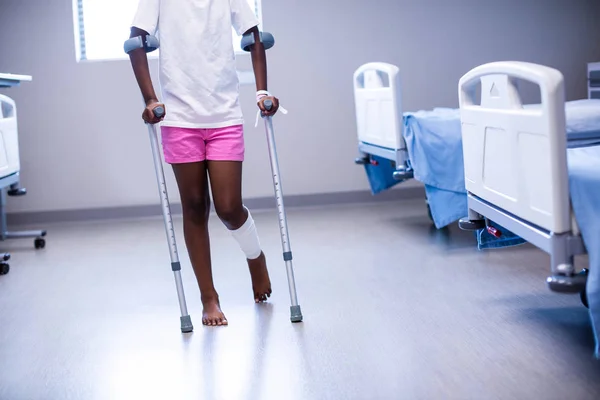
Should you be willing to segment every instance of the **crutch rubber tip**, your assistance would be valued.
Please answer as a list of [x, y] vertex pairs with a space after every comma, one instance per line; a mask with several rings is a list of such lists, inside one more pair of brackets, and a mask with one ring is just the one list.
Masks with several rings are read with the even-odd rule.
[[181, 323], [181, 329], [182, 333], [189, 333], [193, 331], [193, 325], [191, 320], [191, 316], [187, 315], [188, 316], [184, 316], [180, 317]]
[[299, 305], [297, 306], [292, 306], [290, 307], [291, 313], [291, 322], [295, 323], [302, 322], [303, 318], [300, 306]]

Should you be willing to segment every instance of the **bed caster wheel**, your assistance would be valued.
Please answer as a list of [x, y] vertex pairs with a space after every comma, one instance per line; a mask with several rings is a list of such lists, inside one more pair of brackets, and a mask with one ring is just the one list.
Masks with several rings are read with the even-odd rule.
[[35, 249], [41, 249], [45, 248], [46, 243], [44, 238], [36, 238], [34, 242]]
[[370, 164], [370, 158], [368, 157], [360, 157], [355, 159], [355, 164], [360, 165], [365, 165]]
[[16, 187], [18, 188], [12, 188], [7, 192], [8, 196], [14, 197], [15, 196], [23, 196], [27, 194], [27, 192], [26, 188], [20, 188]]
[[10, 269], [10, 268], [9, 264], [5, 263], [0, 263], [0, 275], [6, 275], [9, 273]]
[[585, 270], [573, 276], [557, 275], [552, 276], [547, 279], [547, 283], [551, 291], [559, 293], [572, 294], [580, 294], [585, 290], [587, 281], [587, 274], [586, 270]]
[[475, 231], [479, 230], [487, 228], [486, 227], [486, 225], [485, 220], [470, 220], [467, 218], [463, 218], [461, 219], [460, 219], [458, 224], [460, 229], [467, 231]]
[[399, 181], [403, 181], [411, 179], [414, 177], [414, 172], [411, 170], [395, 170], [392, 175], [395, 180]]

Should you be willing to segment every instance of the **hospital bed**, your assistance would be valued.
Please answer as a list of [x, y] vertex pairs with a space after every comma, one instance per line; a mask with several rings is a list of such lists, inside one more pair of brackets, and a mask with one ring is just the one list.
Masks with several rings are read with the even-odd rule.
[[[585, 254], [591, 245], [596, 250], [600, 244], [593, 235], [599, 226], [591, 227], [587, 236], [582, 223], [587, 227], [600, 213], [600, 203], [585, 203], [583, 194], [600, 195], [600, 127], [587, 129], [569, 139], [566, 128], [565, 100], [563, 76], [559, 71], [548, 67], [522, 62], [498, 62], [479, 66], [462, 77], [459, 84], [459, 96], [463, 141], [465, 181], [468, 199], [468, 216], [459, 222], [461, 229], [472, 230], [484, 228], [489, 220], [494, 221], [549, 254], [551, 274], [547, 282], [552, 291], [564, 293], [580, 293], [583, 301], [587, 306], [586, 285], [588, 274], [599, 272], [590, 253], [590, 268], [577, 273], [574, 263], [574, 256]], [[518, 79], [533, 82], [541, 88], [541, 107], [523, 107], [516, 85]], [[481, 104], [475, 101], [475, 86], [481, 84]]]
[[354, 89], [359, 157], [354, 161], [358, 164], [377, 164], [371, 156], [377, 156], [390, 160], [394, 166], [393, 177], [400, 181], [410, 179], [414, 176], [411, 166], [405, 141], [403, 137], [403, 124], [399, 72], [399, 68], [391, 64], [374, 62], [363, 65], [354, 72]]
[[[369, 63], [358, 68], [354, 74], [354, 84], [359, 157], [355, 162], [364, 165], [374, 195], [412, 177], [424, 184], [429, 215], [438, 229], [458, 221], [466, 215], [468, 207], [468, 199], [465, 180], [461, 123], [461, 110], [457, 108], [437, 108], [412, 112], [401, 112], [401, 95], [398, 67], [382, 63]], [[586, 99], [562, 103], [566, 113], [567, 134], [570, 143], [584, 143], [590, 131], [600, 131], [600, 99]], [[526, 108], [537, 109], [541, 104], [527, 104]], [[501, 241], [511, 239], [509, 234], [497, 239]]]
[[[45, 248], [45, 241], [46, 231], [41, 230], [25, 231], [9, 231], [7, 227], [7, 219], [6, 210], [7, 196], [22, 196], [27, 193], [25, 188], [20, 187], [20, 162], [17, 123], [17, 110], [15, 102], [7, 96], [0, 94], [0, 241], [15, 238], [35, 238], [34, 243], [36, 249]], [[21, 82], [33, 80], [29, 76], [0, 73], [0, 88], [17, 87]], [[10, 268], [7, 262], [10, 258], [10, 253], [0, 253], [0, 276], [8, 273]]]
[[[381, 159], [391, 163], [391, 168], [386, 168], [395, 182], [387, 183], [385, 189], [394, 185], [415, 178], [414, 170], [410, 159], [408, 147], [405, 138], [405, 134], [412, 133], [414, 125], [425, 119], [444, 120], [439, 116], [449, 110], [444, 108], [403, 114], [402, 110], [401, 87], [398, 67], [387, 63], [374, 62], [362, 65], [354, 73], [353, 78], [358, 146], [359, 157], [355, 159], [355, 164], [378, 167]], [[437, 131], [442, 136], [453, 132], [446, 132], [443, 125]], [[426, 200], [429, 217], [433, 220], [429, 204]], [[380, 189], [371, 189], [375, 191]]]

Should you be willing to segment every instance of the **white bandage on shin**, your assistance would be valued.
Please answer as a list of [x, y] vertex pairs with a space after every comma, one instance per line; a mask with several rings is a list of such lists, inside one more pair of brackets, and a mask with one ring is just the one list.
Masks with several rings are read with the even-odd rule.
[[246, 222], [238, 229], [230, 232], [246, 256], [246, 258], [252, 260], [257, 258], [261, 255], [262, 251], [260, 246], [259, 239], [253, 218], [252, 217], [249, 210], [245, 207], [247, 211], [248, 215]]

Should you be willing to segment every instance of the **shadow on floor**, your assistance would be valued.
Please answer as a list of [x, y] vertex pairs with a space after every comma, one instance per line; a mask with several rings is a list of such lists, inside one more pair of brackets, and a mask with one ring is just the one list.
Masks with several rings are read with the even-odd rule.
[[[516, 323], [527, 325], [536, 325], [536, 330], [548, 331], [548, 336], [557, 339], [556, 345], [559, 352], [569, 351], [574, 346], [585, 354], [593, 354], [595, 347], [594, 335], [590, 320], [588, 309], [583, 306], [556, 306], [556, 296], [568, 296], [552, 293], [545, 295], [528, 295], [505, 298], [499, 301], [503, 306], [515, 309], [513, 315]], [[579, 295], [572, 295], [574, 300], [579, 299]], [[600, 363], [597, 369], [600, 373]], [[546, 306], [554, 303], [554, 306]]]
[[439, 247], [450, 250], [467, 249], [476, 249], [477, 244], [475, 235], [471, 232], [467, 232], [460, 229], [456, 223], [440, 229], [437, 229], [427, 217], [413, 216], [400, 218], [394, 218], [389, 221], [390, 225], [404, 234], [408, 233], [413, 237], [424, 238], [429, 244], [433, 244]]

